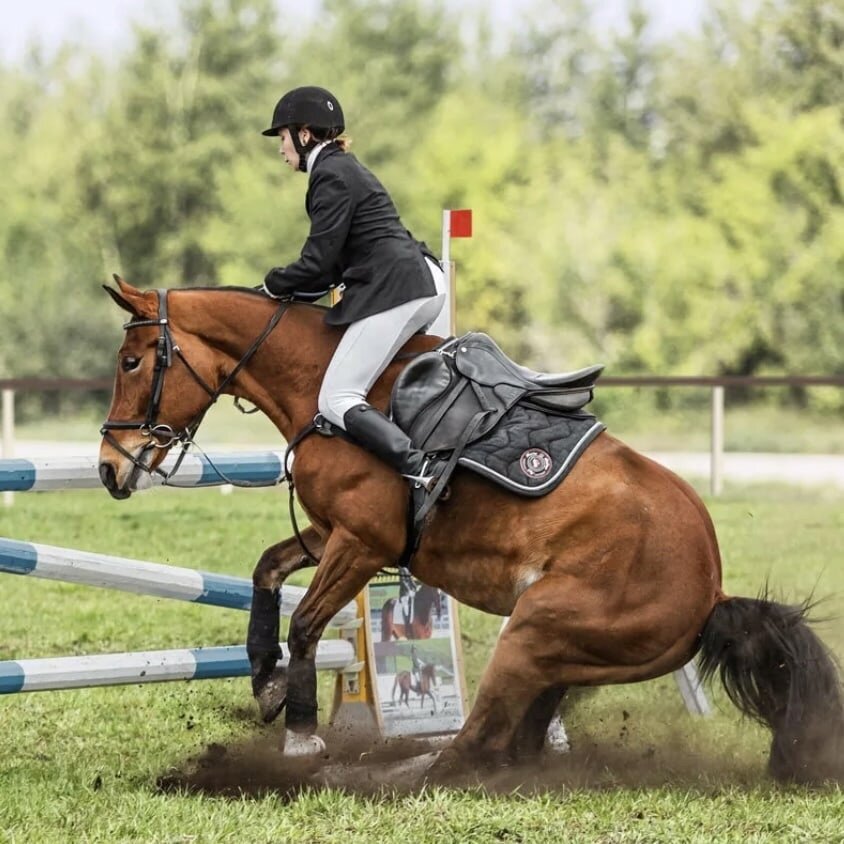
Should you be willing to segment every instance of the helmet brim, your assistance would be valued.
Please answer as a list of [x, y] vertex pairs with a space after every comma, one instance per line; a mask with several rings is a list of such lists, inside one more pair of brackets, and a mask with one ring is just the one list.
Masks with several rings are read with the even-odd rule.
[[265, 136], [273, 137], [277, 136], [282, 128], [285, 128], [281, 125], [273, 126], [263, 131], [261, 134]]

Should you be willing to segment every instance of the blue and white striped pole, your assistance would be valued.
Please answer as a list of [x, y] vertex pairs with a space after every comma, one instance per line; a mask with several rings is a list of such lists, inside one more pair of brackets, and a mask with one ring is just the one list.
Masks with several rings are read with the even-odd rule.
[[[267, 451], [263, 452], [241, 452], [186, 455], [178, 472], [171, 480], [178, 486], [200, 487], [236, 483], [277, 484], [284, 479], [283, 452]], [[0, 491], [47, 491], [103, 488], [98, 471], [99, 460], [96, 456], [28, 459], [0, 459]], [[175, 457], [169, 455], [162, 464], [162, 471], [168, 472], [175, 463]], [[152, 485], [159, 486], [164, 482], [160, 475], [153, 474], [148, 477]]]
[[[252, 595], [251, 580], [197, 570], [8, 539], [0, 538], [0, 572], [22, 575], [113, 589], [240, 610], [250, 610]], [[292, 615], [307, 590], [302, 587], [286, 586], [282, 589], [281, 615]], [[357, 606], [351, 601], [330, 621], [333, 626], [347, 626], [357, 618]]]
[[[194, 680], [249, 676], [250, 665], [244, 645], [153, 651], [86, 656], [0, 661], [0, 694], [160, 682], [179, 680]], [[355, 661], [354, 648], [350, 642], [342, 639], [320, 641], [317, 650], [316, 669], [342, 671]], [[280, 665], [287, 665], [290, 653], [283, 644]]]

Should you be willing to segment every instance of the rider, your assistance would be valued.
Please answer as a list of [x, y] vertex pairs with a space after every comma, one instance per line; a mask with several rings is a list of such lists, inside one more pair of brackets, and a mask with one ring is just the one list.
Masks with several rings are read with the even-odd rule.
[[413, 683], [416, 688], [420, 688], [421, 684], [422, 668], [425, 666], [422, 660], [418, 655], [415, 644], [411, 644], [411, 670]]
[[[412, 602], [419, 587], [406, 567], [399, 566], [399, 603], [402, 613], [404, 626], [406, 631], [410, 630], [413, 618]], [[405, 638], [411, 638], [408, 634]]]
[[439, 315], [445, 300], [443, 271], [433, 254], [404, 228], [390, 196], [377, 178], [347, 151], [343, 111], [335, 96], [323, 88], [310, 86], [291, 89], [277, 102], [270, 127], [262, 134], [280, 138], [280, 153], [291, 168], [309, 174], [305, 205], [310, 221], [310, 232], [297, 261], [268, 271], [262, 289], [275, 299], [299, 293], [314, 295], [343, 284], [344, 297], [326, 313], [326, 324], [346, 327], [325, 373], [318, 399], [319, 414], [348, 433], [353, 439], [418, 486], [431, 487], [439, 471], [398, 426], [366, 401], [368, 391], [401, 347], [416, 333], [427, 329]]

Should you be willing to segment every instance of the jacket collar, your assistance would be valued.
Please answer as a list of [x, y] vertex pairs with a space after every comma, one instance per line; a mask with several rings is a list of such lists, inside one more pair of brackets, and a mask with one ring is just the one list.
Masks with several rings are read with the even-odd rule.
[[336, 142], [332, 141], [324, 145], [320, 145], [310, 152], [307, 163], [308, 173], [311, 174], [316, 166], [317, 168], [321, 162], [330, 156], [342, 152], [342, 151]]

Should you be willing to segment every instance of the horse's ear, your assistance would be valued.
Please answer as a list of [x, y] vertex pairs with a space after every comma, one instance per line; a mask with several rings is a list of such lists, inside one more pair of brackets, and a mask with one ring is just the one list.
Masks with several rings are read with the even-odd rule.
[[103, 288], [117, 305], [131, 314], [136, 317], [140, 316], [130, 302], [122, 296], [115, 290], [104, 283]]
[[152, 318], [156, 315], [157, 307], [151, 295], [132, 286], [118, 275], [114, 273], [113, 277], [120, 289], [120, 293], [107, 285], [102, 286], [117, 305], [131, 314], [136, 318], [143, 319]]
[[119, 274], [113, 272], [112, 277], [113, 279], [118, 286], [122, 292], [137, 292], [137, 289], [124, 280]]

